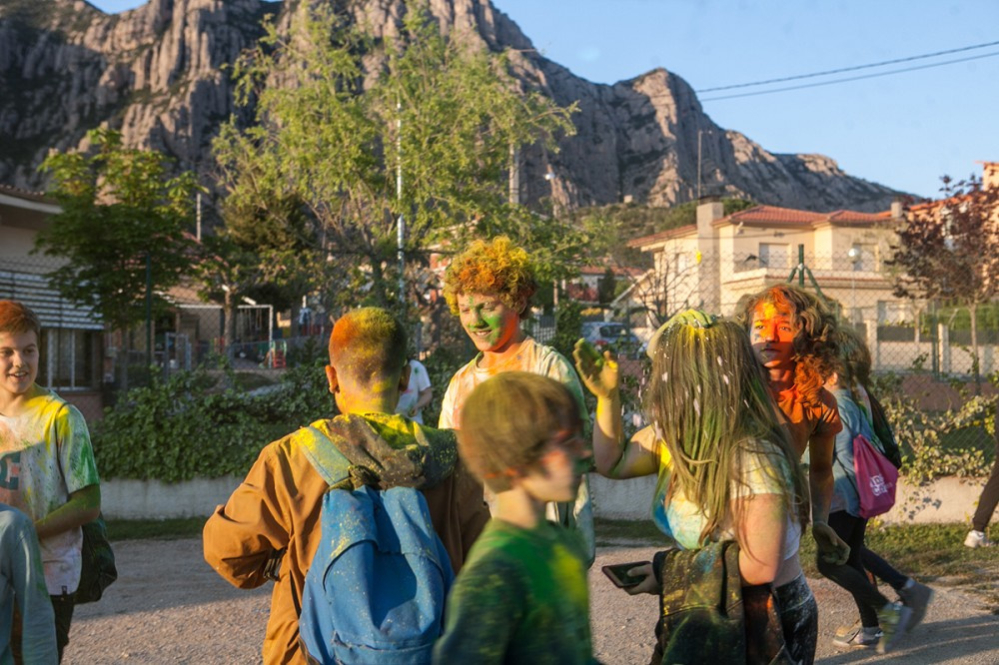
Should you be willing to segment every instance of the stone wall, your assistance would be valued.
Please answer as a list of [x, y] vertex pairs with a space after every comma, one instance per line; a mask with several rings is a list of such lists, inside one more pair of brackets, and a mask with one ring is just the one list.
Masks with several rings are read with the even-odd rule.
[[[102, 500], [104, 516], [116, 519], [162, 519], [180, 517], [208, 517], [218, 505], [224, 503], [242, 479], [230, 476], [218, 479], [205, 479], [173, 484], [158, 481], [112, 480], [102, 482]], [[924, 487], [911, 487], [902, 482], [895, 508], [880, 519], [885, 523], [969, 523], [984, 482], [980, 479], [944, 478]], [[600, 518], [639, 520], [648, 518], [656, 480], [654, 476], [618, 481], [592, 475], [590, 481], [596, 516]]]

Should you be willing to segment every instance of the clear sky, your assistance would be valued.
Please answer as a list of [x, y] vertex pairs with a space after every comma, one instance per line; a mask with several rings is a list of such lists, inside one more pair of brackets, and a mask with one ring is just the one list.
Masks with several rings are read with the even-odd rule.
[[[936, 197], [942, 174], [958, 178], [982, 172], [978, 161], [999, 161], [999, 0], [493, 0], [494, 5], [513, 19], [544, 55], [592, 82], [609, 83], [632, 78], [660, 66], [686, 79], [697, 90], [846, 68], [997, 42], [994, 46], [874, 68], [762, 87], [698, 93], [705, 110], [718, 125], [741, 132], [771, 152], [820, 153], [832, 157], [850, 174], [922, 196]], [[740, 98], [711, 99], [727, 95], [869, 75], [969, 58], [964, 62], [829, 85]], [[106, 12], [121, 11], [144, 3], [133, 0], [90, 0]]]

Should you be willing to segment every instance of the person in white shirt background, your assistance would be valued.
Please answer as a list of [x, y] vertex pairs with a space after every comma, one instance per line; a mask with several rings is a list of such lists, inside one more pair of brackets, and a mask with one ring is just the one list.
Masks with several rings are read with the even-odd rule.
[[428, 372], [424, 365], [414, 358], [410, 358], [409, 362], [411, 369], [408, 387], [400, 394], [395, 413], [403, 415], [420, 424], [424, 424], [421, 411], [431, 403], [433, 396], [433, 391]]

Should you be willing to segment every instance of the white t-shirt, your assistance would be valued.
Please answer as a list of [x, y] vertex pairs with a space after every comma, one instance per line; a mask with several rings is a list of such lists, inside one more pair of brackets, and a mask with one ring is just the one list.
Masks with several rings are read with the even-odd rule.
[[[35, 385], [35, 395], [30, 398], [23, 413], [17, 417], [0, 416], [0, 502], [17, 508], [36, 521], [42, 518], [68, 502], [70, 494], [99, 482], [88, 430], [82, 414], [55, 394]], [[81, 568], [82, 529], [77, 527], [39, 541], [48, 592], [52, 595], [61, 595], [74, 592], [78, 586]]]
[[500, 366], [496, 366], [486, 369], [479, 366], [478, 362], [483, 354], [477, 354], [475, 358], [456, 372], [449, 384], [443, 399], [438, 427], [460, 429], [461, 423], [460, 413], [464, 403], [475, 387], [496, 374], [509, 371], [524, 371], [552, 378], [566, 386], [580, 405], [581, 416], [585, 422], [587, 416], [584, 404], [582, 387], [574, 369], [568, 361], [555, 349], [539, 343], [527, 336], [521, 344], [516, 354]]
[[[767, 494], [783, 494], [790, 485], [787, 469], [781, 467], [773, 468], [775, 458], [779, 459], [776, 446], [773, 447], [773, 455], [764, 452], [741, 449], [740, 459], [742, 480], [731, 479], [730, 499]], [[700, 533], [708, 521], [700, 505], [687, 499], [681, 489], [677, 488], [672, 497], [667, 498], [664, 506], [669, 528], [674, 539], [685, 549], [699, 548]], [[788, 526], [785, 538], [784, 557], [789, 560], [798, 550], [801, 534], [801, 527], [796, 514], [788, 515]], [[736, 540], [736, 532], [730, 514], [721, 522], [719, 532], [709, 539], [716, 542], [723, 540]], [[764, 446], [773, 446], [764, 442]]]
[[[431, 387], [429, 375], [424, 365], [415, 359], [409, 361], [411, 369], [409, 381], [407, 389], [400, 394], [395, 413], [409, 417], [409, 410], [415, 405], [421, 392]], [[420, 424], [424, 424], [421, 408], [411, 419]]]

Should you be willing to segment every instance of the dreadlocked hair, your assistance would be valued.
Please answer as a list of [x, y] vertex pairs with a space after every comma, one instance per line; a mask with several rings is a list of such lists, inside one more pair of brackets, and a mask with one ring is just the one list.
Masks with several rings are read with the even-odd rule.
[[[804, 478], [787, 435], [775, 420], [776, 407], [770, 394], [762, 367], [755, 357], [747, 334], [738, 322], [719, 319], [707, 327], [682, 322], [665, 328], [661, 333], [653, 355], [652, 376], [646, 396], [646, 409], [657, 431], [660, 446], [664, 446], [672, 461], [671, 468], [661, 463], [656, 497], [670, 496], [680, 490], [687, 499], [701, 506], [707, 522], [700, 536], [702, 544], [726, 520], [730, 507], [732, 479], [742, 482], [744, 453], [767, 457], [769, 462], [763, 465], [764, 472], [772, 476], [779, 486], [787, 488], [783, 497], [789, 515], [796, 515], [803, 524], [808, 521], [808, 494]], [[742, 524], [740, 502], [735, 507], [734, 524]]]
[[837, 328], [836, 320], [829, 308], [816, 296], [797, 287], [787, 284], [780, 284], [767, 289], [747, 301], [744, 316], [747, 325], [751, 325], [754, 313], [761, 304], [772, 304], [778, 312], [788, 316], [797, 331], [793, 343], [795, 367], [794, 384], [802, 403], [807, 406], [816, 406], [820, 404], [819, 394], [832, 371], [837, 354], [835, 333]]

